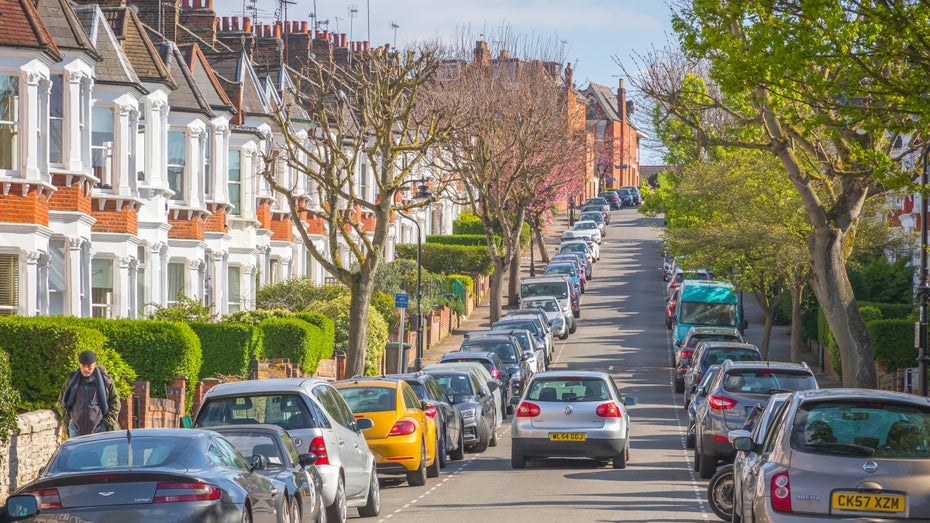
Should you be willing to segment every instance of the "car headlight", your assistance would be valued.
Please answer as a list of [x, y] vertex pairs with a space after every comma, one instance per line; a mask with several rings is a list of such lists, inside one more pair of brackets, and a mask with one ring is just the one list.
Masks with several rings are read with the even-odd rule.
[[467, 409], [463, 409], [462, 412], [463, 418], [474, 418], [476, 415], [476, 409], [474, 408], [471, 408]]

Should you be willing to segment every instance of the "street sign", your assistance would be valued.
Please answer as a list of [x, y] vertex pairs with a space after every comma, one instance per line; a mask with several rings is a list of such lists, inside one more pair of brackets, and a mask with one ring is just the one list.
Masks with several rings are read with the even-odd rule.
[[404, 309], [408, 308], [409, 298], [408, 294], [404, 293], [396, 293], [394, 297], [394, 307]]

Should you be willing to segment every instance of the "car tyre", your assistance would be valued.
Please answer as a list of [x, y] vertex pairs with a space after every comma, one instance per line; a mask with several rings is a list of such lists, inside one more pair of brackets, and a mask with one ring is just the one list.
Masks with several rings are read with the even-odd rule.
[[369, 491], [365, 505], [358, 507], [358, 512], [361, 517], [375, 517], [379, 515], [381, 508], [380, 487], [376, 472], [373, 468], [371, 476]]
[[577, 323], [573, 320], [572, 319], [571, 324], [569, 330], [569, 334], [573, 334], [576, 332], [577, 328]]
[[450, 454], [450, 459], [453, 461], [460, 461], [464, 459], [465, 446], [464, 441], [464, 431], [465, 430], [461, 429], [459, 438], [458, 445]]
[[692, 470], [696, 472], [700, 472], [700, 460], [701, 456], [695, 444], [693, 456]]
[[300, 523], [302, 520], [299, 501], [297, 498], [295, 492], [295, 496], [291, 497], [286, 516], [287, 516], [287, 520], [291, 523]]
[[696, 444], [695, 439], [696, 441], [696, 437], [692, 432], [691, 434], [690, 429], [688, 433], [686, 436], [686, 440], [685, 445], [687, 449], [694, 449]]
[[676, 394], [677, 393], [684, 393], [684, 381], [685, 380], [676, 378], [674, 385]]
[[717, 458], [713, 456], [706, 456], [702, 454], [699, 473], [699, 477], [702, 479], [709, 479], [713, 476], [716, 471], [716, 467], [718, 462]]
[[409, 486], [421, 486], [425, 485], [427, 476], [426, 463], [426, 458], [425, 445], [421, 443], [421, 453], [419, 467], [415, 470], [406, 472], [406, 476], [407, 482]]
[[478, 453], [483, 452], [488, 449], [490, 434], [488, 433], [488, 429], [482, 418], [478, 426], [478, 442], [472, 447], [472, 451]]
[[427, 467], [427, 477], [430, 478], [438, 477], [440, 473], [440, 460], [439, 456], [441, 451], [439, 446], [439, 442], [437, 440], [436, 445], [436, 452], [434, 458], [433, 463]]
[[733, 465], [727, 465], [717, 470], [710, 480], [707, 487], [707, 495], [708, 503], [717, 516], [726, 521], [731, 520], [734, 510], [734, 491]]
[[514, 469], [524, 469], [526, 466], [526, 458], [522, 455], [512, 452], [511, 459], [511, 467]]
[[566, 329], [565, 333], [559, 336], [560, 341], [561, 340], [565, 340], [568, 339], [570, 333], [568, 329]]
[[336, 495], [334, 501], [330, 506], [326, 508], [327, 512], [327, 521], [338, 523], [345, 523], [347, 516], [347, 503], [344, 482], [343, 478], [340, 476], [337, 484]]
[[625, 469], [626, 467], [629, 456], [629, 444], [620, 454], [619, 454], [612, 459], [612, 467], [615, 469]]
[[489, 447], [496, 447], [498, 443], [498, 439], [497, 435], [496, 430], [492, 430], [491, 432], [491, 436], [489, 440]]
[[439, 463], [439, 468], [442, 469], [446, 467], [447, 463], [447, 452], [445, 434], [445, 428], [444, 428], [440, 441], [437, 445], [437, 460]]
[[573, 311], [573, 317], [576, 318], [580, 318], [581, 314], [580, 309], [576, 311]]

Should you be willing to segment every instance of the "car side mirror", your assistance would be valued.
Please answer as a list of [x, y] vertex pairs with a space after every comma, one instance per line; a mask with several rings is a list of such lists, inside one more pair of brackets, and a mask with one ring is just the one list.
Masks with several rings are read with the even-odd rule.
[[38, 500], [33, 494], [21, 494], [8, 497], [5, 506], [9, 521], [15, 521], [40, 514]]
[[421, 410], [423, 410], [425, 412], [429, 410], [430, 406], [428, 402], [424, 400], [425, 401], [421, 401]]
[[728, 438], [736, 450], [741, 451], [751, 451], [754, 445], [750, 432], [745, 430], [734, 430], [728, 432]]
[[298, 457], [298, 462], [301, 467], [308, 467], [315, 464], [317, 459], [317, 455], [310, 453], [301, 453]]
[[267, 465], [267, 461], [265, 456], [258, 454], [251, 456], [251, 471], [260, 471], [265, 469]]
[[498, 383], [494, 381], [490, 381], [492, 382], [488, 382], [488, 387], [489, 389], [492, 393], [496, 391], [500, 388]]
[[623, 404], [626, 406], [633, 406], [637, 404], [637, 401], [635, 397], [630, 397], [628, 396], [623, 398]]
[[533, 354], [527, 351], [528, 352], [523, 352], [522, 361], [526, 361], [530, 359], [533, 355]]
[[360, 431], [366, 430], [371, 428], [375, 425], [372, 420], [368, 418], [360, 418], [355, 420], [356, 429]]
[[739, 331], [743, 331], [747, 329], [749, 325], [749, 323], [748, 319], [742, 319], [739, 325]]
[[510, 398], [509, 403], [511, 405], [515, 407], [518, 406], [521, 401], [521, 398], [515, 396]]

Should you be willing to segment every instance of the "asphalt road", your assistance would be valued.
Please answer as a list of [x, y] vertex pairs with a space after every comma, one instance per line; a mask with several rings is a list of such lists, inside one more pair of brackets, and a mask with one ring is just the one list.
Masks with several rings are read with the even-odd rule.
[[673, 393], [671, 372], [669, 334], [663, 322], [664, 301], [659, 235], [660, 220], [641, 217], [633, 208], [614, 212], [588, 292], [584, 295], [579, 330], [565, 342], [558, 342], [554, 369], [607, 370], [612, 374], [623, 394], [637, 398], [637, 405], [629, 408], [632, 425], [632, 455], [626, 470], [616, 470], [584, 460], [553, 460], [529, 463], [525, 470], [510, 469], [509, 421], [499, 431], [499, 445], [480, 454], [467, 454], [463, 462], [450, 462], [438, 478], [428, 480], [424, 487], [409, 487], [406, 483], [386, 478], [382, 484], [382, 512], [377, 521], [432, 522], [482, 522], [491, 521], [544, 522], [583, 521], [674, 522], [719, 521], [705, 502], [706, 482], [691, 471], [691, 452], [684, 449], [686, 415], [681, 406], [681, 396]]

